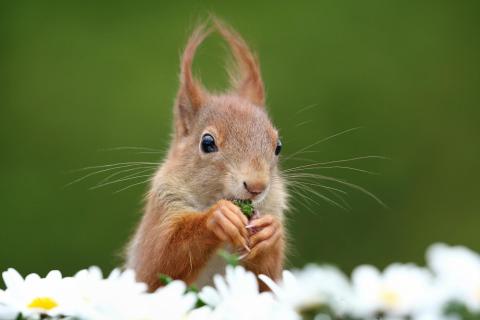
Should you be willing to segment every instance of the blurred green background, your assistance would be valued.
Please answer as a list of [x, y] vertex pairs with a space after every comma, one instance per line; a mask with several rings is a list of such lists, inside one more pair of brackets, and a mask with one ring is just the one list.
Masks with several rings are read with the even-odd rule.
[[[88, 190], [106, 176], [93, 176], [69, 187], [64, 185], [91, 171], [71, 172], [83, 167], [130, 161], [160, 161], [161, 154], [137, 152], [142, 150], [112, 148], [127, 146], [163, 149], [167, 147], [171, 128], [171, 109], [177, 86], [179, 54], [193, 25], [212, 11], [240, 31], [260, 56], [270, 112], [283, 137], [285, 156], [330, 135], [355, 127], [363, 128], [318, 144], [302, 156], [318, 162], [368, 155], [384, 155], [391, 160], [360, 160], [345, 165], [376, 171], [380, 175], [366, 175], [347, 170], [328, 169], [320, 172], [349, 180], [372, 191], [388, 205], [388, 210], [361, 193], [346, 189], [351, 210], [342, 210], [317, 198], [308, 211], [297, 198], [289, 215], [292, 246], [289, 265], [300, 266], [310, 261], [331, 261], [347, 271], [360, 263], [372, 263], [381, 267], [394, 261], [423, 263], [426, 246], [437, 241], [465, 245], [480, 251], [480, 167], [480, 104], [480, 1], [353, 1], [244, 1], [108, 2], [86, 1], [3, 1], [0, 7], [0, 270], [13, 266], [22, 272], [45, 272], [56, 267], [68, 274], [86, 266], [99, 265], [106, 271], [121, 263], [120, 254], [140, 217], [146, 184], [141, 184], [121, 192], [114, 192], [142, 179], [130, 180], [93, 190]], [[225, 89], [226, 79], [223, 68], [227, 50], [217, 35], [201, 46], [194, 68], [210, 89]], [[286, 168], [307, 163], [302, 160], [289, 160], [282, 164]]]

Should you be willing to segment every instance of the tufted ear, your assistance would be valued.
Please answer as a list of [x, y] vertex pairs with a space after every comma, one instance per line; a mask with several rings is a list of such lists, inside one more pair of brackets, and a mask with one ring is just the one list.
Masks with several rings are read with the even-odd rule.
[[195, 28], [188, 41], [181, 58], [180, 75], [180, 87], [177, 95], [177, 99], [174, 112], [175, 114], [175, 123], [177, 135], [188, 135], [191, 129], [197, 111], [201, 108], [205, 101], [207, 93], [199, 81], [193, 77], [192, 68], [193, 59], [197, 48], [211, 32], [211, 29], [207, 28], [206, 24], [201, 24]]
[[214, 17], [213, 20], [215, 26], [218, 31], [228, 43], [235, 59], [235, 68], [229, 71], [233, 89], [237, 94], [249, 100], [256, 105], [260, 106], [264, 106], [265, 102], [265, 96], [264, 85], [261, 76], [259, 63], [257, 58], [251, 51], [247, 44], [239, 34], [219, 19]]

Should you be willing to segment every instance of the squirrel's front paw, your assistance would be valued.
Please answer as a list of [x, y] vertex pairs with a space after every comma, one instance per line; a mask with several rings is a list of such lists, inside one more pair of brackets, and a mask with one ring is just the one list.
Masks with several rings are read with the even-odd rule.
[[251, 229], [259, 230], [250, 237], [250, 241], [251, 251], [246, 257], [246, 259], [252, 259], [276, 247], [281, 246], [281, 242], [283, 241], [283, 230], [281, 221], [278, 218], [271, 215], [265, 215], [265, 216], [252, 220], [250, 224], [247, 227]]
[[243, 214], [238, 207], [231, 202], [226, 200], [220, 200], [208, 210], [207, 215], [206, 227], [216, 235], [220, 240], [228, 242], [237, 247], [246, 249], [248, 252], [250, 249], [247, 244], [248, 242], [248, 233], [246, 226], [248, 223], [248, 219]]

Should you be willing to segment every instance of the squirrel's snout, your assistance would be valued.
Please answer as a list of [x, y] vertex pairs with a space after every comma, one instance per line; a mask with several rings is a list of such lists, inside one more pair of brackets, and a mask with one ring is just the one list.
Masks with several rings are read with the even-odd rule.
[[243, 183], [244, 187], [253, 197], [257, 196], [263, 192], [266, 188], [267, 186], [265, 182], [260, 181], [248, 182], [248, 184], [245, 180]]

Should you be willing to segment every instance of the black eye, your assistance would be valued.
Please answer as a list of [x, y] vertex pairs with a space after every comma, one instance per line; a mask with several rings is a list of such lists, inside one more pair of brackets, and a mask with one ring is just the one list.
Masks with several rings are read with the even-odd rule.
[[282, 149], [282, 143], [279, 138], [277, 141], [277, 144], [275, 150], [275, 155], [277, 155], [277, 157], [280, 153]]
[[202, 137], [201, 143], [201, 147], [202, 151], [206, 153], [210, 153], [218, 151], [218, 149], [215, 143], [215, 141], [212, 135], [208, 134], [204, 134]]

